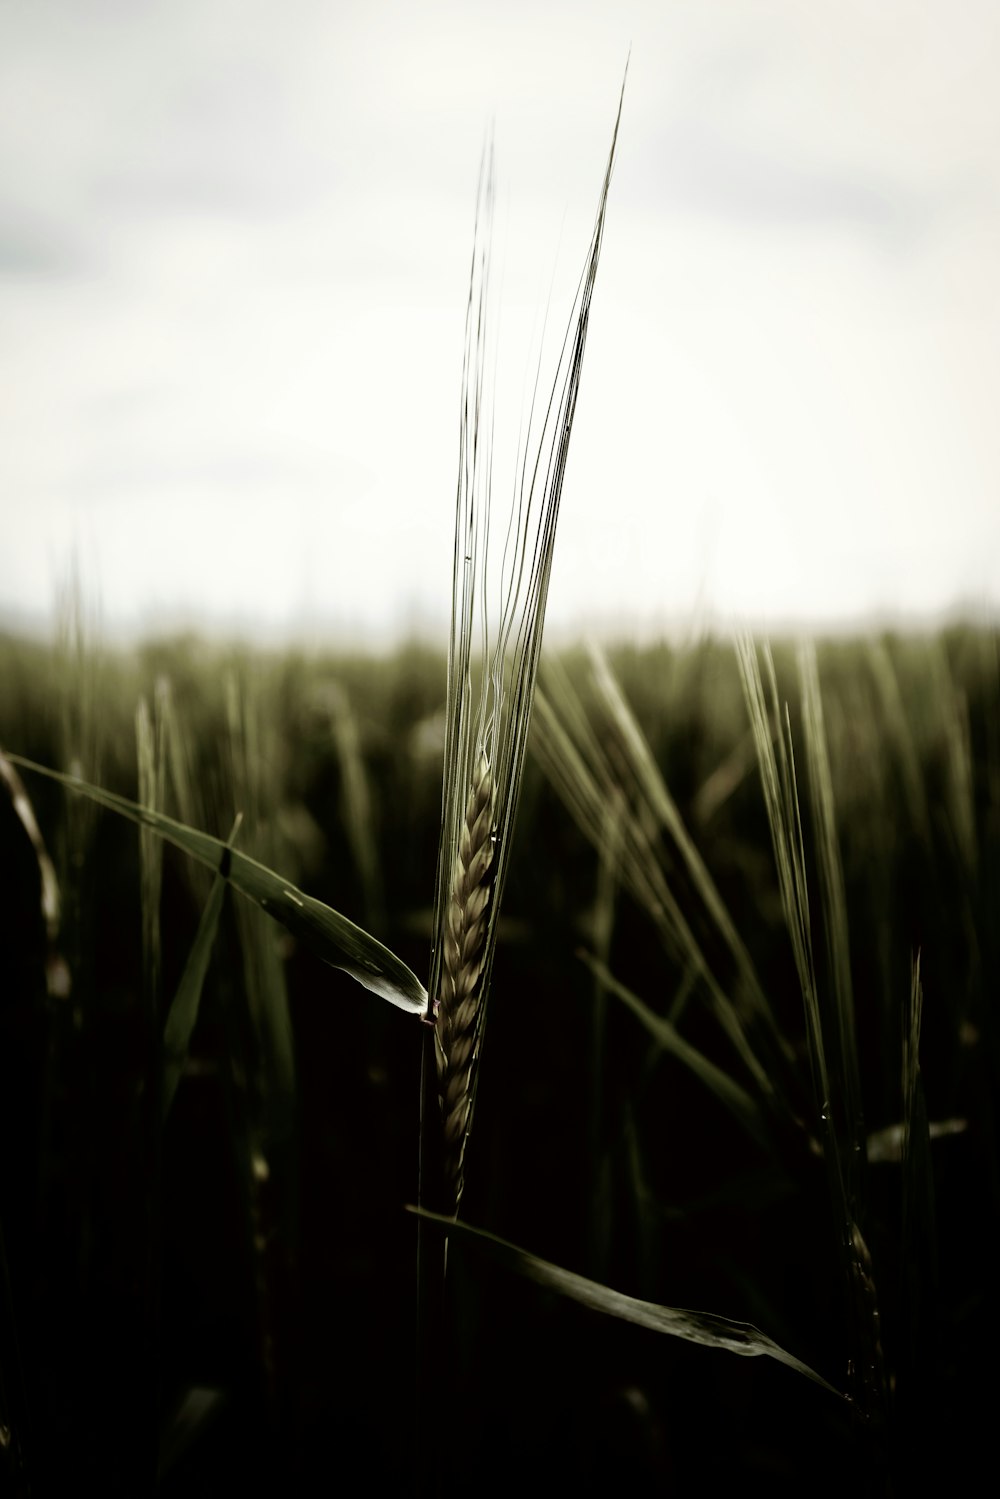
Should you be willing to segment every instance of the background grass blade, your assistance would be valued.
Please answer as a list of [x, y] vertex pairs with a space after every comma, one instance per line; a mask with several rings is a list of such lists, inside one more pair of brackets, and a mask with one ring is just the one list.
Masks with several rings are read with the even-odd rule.
[[629, 989], [617, 980], [604, 964], [587, 953], [581, 953], [580, 957], [609, 992], [621, 1000], [633, 1013], [662, 1049], [670, 1053], [704, 1083], [721, 1103], [765, 1150], [770, 1150], [771, 1144], [762, 1109], [749, 1093], [727, 1073], [682, 1036], [671, 1022], [657, 1014]]
[[62, 903], [59, 885], [54, 866], [36, 821], [34, 811], [22, 782], [7, 757], [0, 750], [0, 784], [8, 795], [14, 812], [21, 824], [33, 850], [37, 864], [40, 884], [40, 907], [47, 938], [46, 971], [46, 985], [50, 996], [67, 997], [70, 987], [70, 973], [58, 946], [62, 914]]
[[473, 1241], [501, 1265], [588, 1308], [656, 1332], [745, 1357], [767, 1357], [780, 1362], [842, 1399], [839, 1391], [808, 1365], [794, 1356], [750, 1324], [732, 1321], [713, 1314], [666, 1306], [636, 1299], [544, 1260], [488, 1232], [411, 1206], [408, 1210], [437, 1225], [441, 1232]]
[[902, 1042], [901, 1206], [900, 1261], [903, 1268], [903, 1321], [904, 1345], [902, 1363], [903, 1394], [912, 1397], [917, 1395], [920, 1382], [920, 1359], [927, 1342], [928, 1309], [938, 1282], [937, 1234], [931, 1140], [919, 1060], [923, 1011], [923, 996], [919, 953], [912, 962], [909, 1002], [903, 1013]]
[[330, 737], [335, 750], [341, 777], [340, 815], [361, 884], [366, 922], [380, 930], [385, 924], [385, 909], [383, 881], [377, 855], [379, 845], [375, 803], [371, 781], [362, 752], [360, 725], [349, 694], [338, 681], [325, 681], [317, 697], [317, 706], [328, 720]]
[[[146, 1001], [151, 1019], [156, 1025], [159, 1005], [162, 964], [161, 913], [163, 842], [149, 827], [141, 826], [139, 834], [143, 964]], [[158, 702], [152, 714], [144, 696], [139, 702], [136, 713], [136, 735], [139, 802], [154, 812], [163, 811], [165, 803], [166, 775], [165, 743], [162, 714]]]
[[[848, 1361], [853, 1397], [866, 1420], [884, 1416], [885, 1383], [879, 1314], [872, 1259], [859, 1222], [854, 1190], [853, 1145], [841, 1140], [834, 1115], [842, 1113], [843, 1067], [837, 1066], [842, 1038], [853, 1048], [853, 1018], [849, 1002], [835, 1003], [837, 1026], [833, 1026], [826, 1006], [826, 1025], [816, 976], [805, 849], [790, 715], [786, 703], [781, 711], [773, 657], [767, 644], [762, 652], [769, 684], [766, 700], [755, 642], [746, 634], [737, 640], [738, 661], [757, 753], [785, 919], [798, 972], [815, 1097], [848, 1312]], [[800, 661], [819, 824], [819, 842], [826, 841], [828, 896], [835, 891], [840, 867], [833, 821], [832, 791], [823, 782], [829, 778], [817, 677], [807, 655]], [[846, 922], [830, 931], [831, 902], [826, 900], [827, 941], [840, 948], [846, 964]], [[850, 1124], [860, 1129], [860, 1100], [846, 1098], [843, 1106], [855, 1112]], [[855, 1132], [859, 1151], [864, 1140]]]
[[781, 1047], [784, 1043], [778, 1032], [772, 1011], [746, 947], [707, 867], [688, 831], [639, 725], [613, 673], [605, 652], [593, 645], [591, 655], [595, 683], [609, 720], [615, 730], [642, 801], [673, 841], [693, 888], [733, 957], [740, 980], [734, 995], [735, 1003], [749, 1015], [762, 1019]]
[[[640, 816], [629, 805], [614, 772], [565, 679], [552, 672], [549, 689], [558, 693], [559, 709], [540, 692], [537, 702], [536, 754], [543, 769], [581, 829], [601, 856], [606, 857], [606, 809], [610, 798], [619, 798], [624, 815], [616, 832], [617, 854], [622, 882], [656, 927], [669, 958], [685, 973], [690, 971], [698, 981], [684, 986], [670, 1018], [678, 1024], [688, 996], [697, 988], [755, 1081], [758, 1091], [777, 1108], [782, 1107], [770, 1076], [748, 1037], [746, 1025], [730, 995], [719, 981], [675, 895], [648, 819]], [[574, 744], [568, 724], [582, 737], [580, 749]]]
[[[293, 1131], [296, 1086], [294, 1049], [289, 1003], [279, 932], [256, 905], [243, 901], [236, 903], [236, 920], [250, 1028], [242, 1043], [248, 1047], [248, 1083], [254, 1098], [248, 1101], [256, 1129], [272, 1140], [289, 1140]], [[260, 684], [256, 672], [231, 673], [226, 683], [226, 715], [228, 724], [227, 765], [232, 805], [246, 815], [242, 833], [248, 854], [267, 868], [282, 862], [275, 815], [281, 800], [278, 748], [272, 726], [261, 711]]]
[[285, 882], [281, 876], [217, 839], [113, 793], [7, 752], [7, 758], [20, 767], [48, 777], [75, 792], [156, 832], [159, 836], [223, 875], [232, 885], [310, 946], [324, 961], [347, 972], [369, 990], [401, 1009], [418, 1015], [426, 1009], [426, 990], [410, 969], [376, 939], [336, 911]]
[[834, 1013], [836, 1017], [836, 1043], [830, 1048], [836, 1060], [839, 1118], [835, 1123], [846, 1139], [841, 1153], [851, 1214], [856, 1215], [860, 1185], [856, 1178], [862, 1162], [865, 1132], [858, 1063], [846, 895], [837, 830], [832, 778], [815, 649], [811, 643], [802, 643], [797, 658], [814, 833]]
[[[191, 1036], [197, 1021], [201, 998], [222, 911], [227, 881], [220, 873], [213, 881], [186, 964], [168, 1014], [163, 1037], [163, 1076], [161, 1102], [161, 1118], [166, 1120], [187, 1059]], [[229, 840], [230, 846], [238, 834], [241, 819], [237, 816]]]

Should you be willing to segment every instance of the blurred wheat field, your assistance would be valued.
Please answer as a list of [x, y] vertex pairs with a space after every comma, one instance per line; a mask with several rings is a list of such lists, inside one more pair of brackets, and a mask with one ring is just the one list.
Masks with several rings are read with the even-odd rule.
[[[766, 1360], [736, 1359], [587, 1310], [455, 1235], [448, 1254], [452, 1344], [447, 1471], [453, 1487], [498, 1494], [520, 1480], [579, 1492], [690, 1493], [756, 1479], [778, 1493], [893, 1493], [918, 1480], [956, 1481], [988, 1443], [997, 1316], [1000, 817], [1000, 654], [994, 629], [775, 645], [773, 699], [765, 655], [718, 640], [546, 657], [510, 866], [461, 1218], [549, 1262], [640, 1300], [751, 1323], [850, 1398], [850, 1404]], [[307, 1492], [312, 1474], [409, 1484], [414, 1444], [413, 1304], [421, 1026], [368, 994], [178, 851], [26, 771], [20, 776], [41, 837], [33, 840], [13, 778], [0, 784], [0, 1145], [0, 1456], [10, 1493], [57, 1494], [89, 1482], [105, 1495]], [[53, 648], [9, 638], [0, 643], [0, 748], [99, 784], [217, 836], [372, 932], [419, 975], [428, 971], [444, 738], [445, 661], [417, 646], [380, 659], [228, 649], [192, 638], [110, 652], [74, 621]], [[163, 1033], [174, 996], [197, 991], [186, 1027]], [[749, 654], [762, 665], [758, 720]], [[772, 748], [774, 804], [761, 784]]]

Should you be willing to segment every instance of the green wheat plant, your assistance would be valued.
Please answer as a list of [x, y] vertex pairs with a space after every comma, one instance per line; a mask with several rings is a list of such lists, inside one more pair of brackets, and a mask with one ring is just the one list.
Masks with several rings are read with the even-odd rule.
[[[465, 333], [454, 544], [442, 804], [421, 1099], [420, 1209], [456, 1219], [461, 1201], [501, 905], [521, 790], [561, 499], [579, 389], [624, 95], [623, 83], [594, 229], [551, 390], [538, 415], [539, 367], [523, 442], [519, 445], [508, 517], [496, 524], [492, 501], [493, 421], [490, 274], [495, 185], [493, 143], [487, 145], [480, 174]], [[447, 1360], [443, 1283], [447, 1262], [447, 1240], [436, 1237], [423, 1216], [418, 1229], [418, 1424], [441, 1400]], [[426, 1447], [421, 1482], [428, 1494], [441, 1486], [441, 1461], [435, 1447]]]
[[[452, 622], [449, 646], [445, 757], [428, 1017], [434, 1028], [434, 1065], [442, 1120], [441, 1195], [432, 1194], [431, 1205], [456, 1214], [462, 1196], [465, 1153], [471, 1123], [499, 916], [523, 775], [562, 491], [579, 389], [624, 93], [623, 84], [594, 230], [551, 391], [540, 415], [536, 415], [538, 381], [516, 467], [515, 488], [507, 518], [495, 525], [491, 494], [493, 429], [490, 372], [490, 249], [495, 190], [492, 145], [487, 150], [481, 170], [466, 324], [453, 568]], [[498, 578], [493, 554], [503, 545]]]

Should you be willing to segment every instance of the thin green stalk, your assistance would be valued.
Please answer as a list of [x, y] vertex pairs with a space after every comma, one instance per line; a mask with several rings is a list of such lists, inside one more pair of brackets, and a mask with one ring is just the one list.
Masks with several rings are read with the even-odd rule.
[[[737, 639], [738, 661], [756, 747], [784, 913], [799, 978], [814, 1091], [848, 1310], [849, 1380], [856, 1405], [864, 1421], [880, 1420], [884, 1413], [885, 1388], [878, 1306], [871, 1258], [850, 1198], [851, 1167], [847, 1167], [833, 1112], [842, 1100], [834, 1098], [833, 1081], [839, 1081], [840, 1068], [833, 1074], [828, 1056], [828, 1041], [815, 970], [806, 859], [790, 717], [787, 706], [781, 711], [772, 655], [766, 644], [762, 651], [769, 684], [766, 700], [756, 645], [745, 634]], [[814, 702], [812, 735], [814, 759], [821, 756]], [[838, 1047], [836, 1029], [831, 1044]]]
[[837, 1091], [841, 1116], [834, 1124], [843, 1133], [844, 1147], [841, 1152], [848, 1204], [852, 1217], [858, 1217], [865, 1133], [859, 1074], [846, 897], [836, 822], [832, 779], [815, 649], [810, 643], [802, 643], [797, 656], [811, 803], [836, 1031]]
[[[145, 1141], [144, 1306], [146, 1373], [150, 1384], [147, 1482], [152, 1482], [158, 1460], [158, 1417], [160, 1396], [162, 1184], [161, 1176], [162, 1096], [163, 1057], [160, 1008], [162, 972], [161, 906], [163, 843], [148, 827], [139, 825], [139, 848], [145, 1050], [142, 1088], [138, 1101], [141, 1133]], [[162, 715], [158, 704], [152, 714], [144, 697], [136, 711], [136, 740], [139, 802], [156, 814], [164, 810], [166, 779], [165, 746]]]
[[[604, 1072], [607, 1041], [607, 1015], [609, 992], [604, 974], [595, 966], [593, 977], [590, 1058], [590, 1099], [589, 1112], [591, 1177], [590, 1208], [590, 1259], [595, 1273], [603, 1269], [608, 1247], [610, 1222], [609, 1201], [609, 1159], [606, 1135]], [[619, 862], [618, 833], [623, 813], [623, 799], [620, 794], [608, 800], [605, 811], [605, 830], [598, 856], [597, 878], [592, 927], [592, 938], [595, 958], [606, 970], [610, 961], [615, 920]]]

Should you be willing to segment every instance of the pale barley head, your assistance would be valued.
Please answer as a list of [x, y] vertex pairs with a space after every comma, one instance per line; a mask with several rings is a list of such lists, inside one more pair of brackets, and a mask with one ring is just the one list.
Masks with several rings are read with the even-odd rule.
[[476, 1058], [482, 1005], [485, 1000], [484, 983], [489, 907], [493, 887], [495, 798], [492, 772], [486, 757], [481, 755], [469, 794], [453, 870], [446, 917], [436, 1032], [436, 1049], [444, 1144], [444, 1167], [449, 1193], [457, 1206], [462, 1190], [464, 1157], [472, 1106], [472, 1072]]
[[[519, 443], [511, 507], [491, 539], [492, 393], [487, 346], [489, 315], [489, 255], [494, 195], [492, 145], [487, 148], [481, 173], [466, 325], [455, 536], [444, 780], [428, 1017], [434, 1024], [448, 1210], [456, 1213], [462, 1191], [465, 1150], [470, 1128], [500, 906], [522, 777], [566, 459], [575, 410], [618, 128], [617, 120], [587, 261], [557, 363], [550, 396], [539, 417], [532, 399], [525, 440]], [[500, 563], [488, 569], [491, 541]]]

